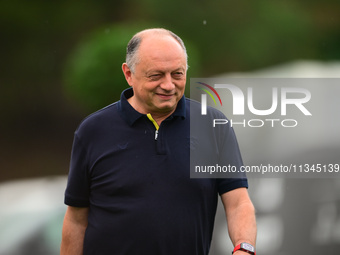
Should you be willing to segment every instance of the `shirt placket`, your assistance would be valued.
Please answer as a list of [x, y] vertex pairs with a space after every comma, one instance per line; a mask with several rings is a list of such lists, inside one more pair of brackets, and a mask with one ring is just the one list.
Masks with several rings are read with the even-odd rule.
[[155, 128], [155, 133], [154, 138], [156, 146], [156, 151], [158, 155], [162, 155], [166, 154], [164, 143], [164, 137], [161, 133], [161, 132], [159, 131], [164, 129], [164, 125], [161, 124], [162, 128], [158, 125], [158, 124], [153, 118], [150, 113], [148, 114], [147, 115], [148, 119], [152, 122]]

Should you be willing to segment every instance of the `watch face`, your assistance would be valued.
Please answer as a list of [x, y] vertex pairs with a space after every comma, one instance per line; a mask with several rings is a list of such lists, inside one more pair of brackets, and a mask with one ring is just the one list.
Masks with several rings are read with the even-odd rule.
[[244, 249], [248, 251], [254, 252], [255, 250], [253, 246], [247, 243], [241, 243], [241, 247], [239, 248]]

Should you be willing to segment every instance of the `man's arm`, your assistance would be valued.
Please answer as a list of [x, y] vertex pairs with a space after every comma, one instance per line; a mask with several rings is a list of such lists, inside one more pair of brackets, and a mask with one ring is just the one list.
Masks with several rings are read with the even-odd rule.
[[[256, 227], [255, 210], [253, 205], [250, 199], [246, 188], [239, 188], [222, 194], [221, 198], [225, 209], [228, 226], [229, 235], [234, 246], [235, 246], [243, 242], [249, 243], [255, 247], [256, 239], [256, 234], [257, 230]], [[248, 254], [248, 253], [241, 251], [235, 251], [234, 255]]]
[[83, 255], [83, 245], [85, 232], [88, 222], [88, 214], [89, 208], [80, 208], [68, 206], [64, 219], [62, 234], [61, 250], [60, 255]]

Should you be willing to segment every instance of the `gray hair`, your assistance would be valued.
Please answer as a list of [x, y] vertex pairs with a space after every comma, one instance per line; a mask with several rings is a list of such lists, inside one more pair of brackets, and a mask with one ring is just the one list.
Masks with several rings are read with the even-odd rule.
[[[140, 60], [137, 53], [142, 40], [142, 38], [145, 33], [149, 33], [152, 32], [161, 34], [165, 35], [169, 35], [173, 37], [180, 45], [184, 51], [186, 59], [187, 60], [188, 58], [186, 48], [182, 39], [174, 33], [169, 30], [161, 28], [155, 28], [151, 29], [147, 29], [135, 34], [129, 42], [126, 49], [126, 64], [134, 74], [136, 64], [137, 64]], [[187, 67], [188, 69], [188, 65], [187, 63]]]

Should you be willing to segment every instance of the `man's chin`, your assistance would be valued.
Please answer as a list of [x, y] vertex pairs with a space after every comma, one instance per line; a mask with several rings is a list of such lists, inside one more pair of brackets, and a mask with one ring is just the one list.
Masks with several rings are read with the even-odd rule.
[[157, 107], [158, 111], [164, 113], [168, 113], [174, 111], [177, 105], [176, 103], [176, 105], [172, 104], [162, 104]]

